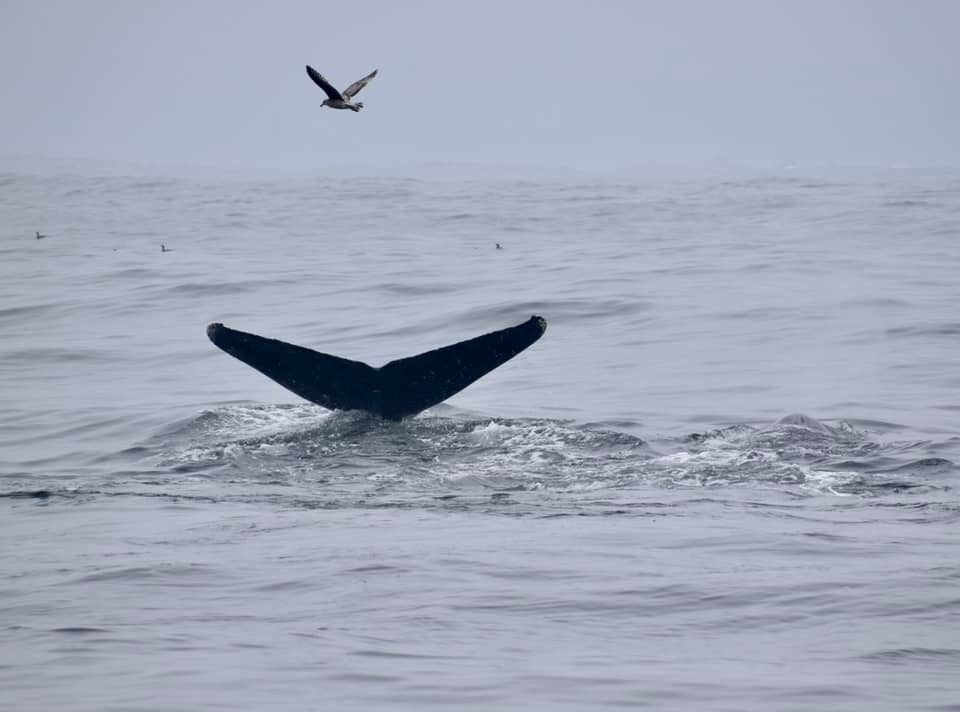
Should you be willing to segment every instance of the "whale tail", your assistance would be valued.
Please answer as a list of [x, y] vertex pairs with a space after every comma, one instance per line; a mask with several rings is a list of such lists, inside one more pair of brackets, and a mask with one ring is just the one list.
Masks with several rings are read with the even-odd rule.
[[546, 330], [546, 320], [534, 315], [524, 323], [410, 357], [393, 361], [380, 368], [249, 333], [231, 329], [219, 323], [209, 324], [206, 334], [215, 345], [301, 397], [329, 409], [364, 410], [391, 420], [398, 420], [418, 413], [447, 399], [515, 356], [538, 340]]

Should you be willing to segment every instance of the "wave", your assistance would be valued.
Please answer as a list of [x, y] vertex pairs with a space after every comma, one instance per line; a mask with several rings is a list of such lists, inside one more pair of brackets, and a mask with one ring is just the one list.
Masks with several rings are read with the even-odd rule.
[[882, 444], [846, 422], [830, 424], [796, 413], [764, 427], [741, 424], [680, 438], [646, 440], [605, 423], [580, 424], [570, 421], [535, 418], [481, 418], [447, 407], [438, 407], [419, 417], [396, 424], [359, 412], [330, 412], [310, 404], [269, 406], [238, 404], [211, 409], [169, 426], [146, 442], [115, 455], [114, 462], [137, 463], [100, 482], [32, 490], [23, 486], [3, 497], [46, 500], [58, 496], [141, 494], [145, 496], [200, 497], [206, 500], [271, 500], [295, 506], [350, 507], [363, 506], [496, 508], [514, 513], [566, 513], [610, 509], [610, 498], [649, 497], [658, 492], [714, 493], [777, 492], [790, 497], [899, 497], [946, 491], [958, 469], [956, 463], [941, 457], [904, 458], [898, 443]]

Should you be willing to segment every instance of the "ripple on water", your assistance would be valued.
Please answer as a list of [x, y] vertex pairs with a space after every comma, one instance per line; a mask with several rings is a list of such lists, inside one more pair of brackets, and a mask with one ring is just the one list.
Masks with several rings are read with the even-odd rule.
[[[790, 496], [900, 498], [946, 491], [958, 466], [943, 457], [917, 457], [916, 448], [873, 441], [869, 433], [845, 423], [828, 424], [800, 415], [791, 415], [767, 427], [738, 425], [681, 438], [648, 441], [614, 428], [547, 419], [478, 418], [443, 407], [397, 424], [362, 413], [333, 413], [312, 405], [269, 406], [240, 404], [211, 409], [167, 427], [150, 440], [113, 456], [124, 475], [80, 487], [73, 481], [66, 487], [75, 496], [82, 492], [138, 492], [155, 496], [286, 500], [297, 506], [369, 506], [483, 508], [514, 514], [558, 512], [610, 511], [609, 497], [646, 499], [658, 491], [761, 489]], [[62, 494], [60, 489], [50, 485], [47, 496]], [[121, 460], [138, 466], [120, 468]]]

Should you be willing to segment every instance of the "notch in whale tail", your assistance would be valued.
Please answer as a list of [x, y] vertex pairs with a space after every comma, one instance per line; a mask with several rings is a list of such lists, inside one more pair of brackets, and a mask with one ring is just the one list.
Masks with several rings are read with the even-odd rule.
[[217, 322], [207, 326], [207, 336], [219, 348], [257, 370], [299, 396], [329, 409], [364, 410], [392, 420], [414, 415], [447, 399], [515, 356], [538, 340], [546, 330], [546, 320], [538, 316], [533, 316], [524, 323], [410, 357], [393, 361], [379, 368], [257, 335], [231, 329]]

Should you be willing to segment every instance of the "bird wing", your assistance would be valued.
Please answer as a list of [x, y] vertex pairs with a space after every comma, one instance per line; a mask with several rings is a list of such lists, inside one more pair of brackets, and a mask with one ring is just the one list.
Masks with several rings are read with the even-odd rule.
[[375, 70], [363, 78], [352, 83], [343, 93], [346, 98], [350, 99], [356, 95], [361, 90], [377, 75], [378, 70]]
[[306, 71], [308, 75], [327, 95], [329, 99], [336, 100], [342, 100], [343, 97], [339, 91], [328, 82], [325, 78], [309, 65], [306, 66]]

